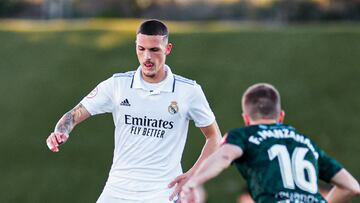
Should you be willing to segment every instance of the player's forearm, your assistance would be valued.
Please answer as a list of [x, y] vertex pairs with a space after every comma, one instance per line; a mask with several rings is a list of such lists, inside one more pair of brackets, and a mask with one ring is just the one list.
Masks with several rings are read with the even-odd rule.
[[228, 168], [231, 163], [231, 158], [226, 155], [220, 154], [221, 153], [217, 153], [213, 154], [207, 159], [202, 164], [191, 179], [194, 185], [194, 187], [196, 187], [203, 184], [209, 180], [219, 175], [224, 169]]
[[61, 118], [57, 123], [55, 127], [54, 132], [67, 134], [71, 134], [70, 133], [75, 126], [74, 121], [74, 117], [71, 112], [72, 111], [69, 111], [61, 117]]
[[359, 196], [360, 194], [360, 188], [359, 184], [355, 178], [345, 169], [341, 169], [331, 180], [331, 183], [335, 185], [334, 186], [332, 190], [329, 193], [326, 198], [327, 199], [329, 203], [346, 202], [347, 202], [352, 198], [355, 196]]
[[54, 132], [63, 133], [69, 135], [70, 133], [76, 125], [84, 120], [90, 116], [90, 115], [84, 107], [80, 104], [78, 105], [70, 111], [63, 115], [60, 120], [56, 124]]
[[221, 135], [221, 133], [218, 126], [216, 121], [215, 120], [212, 124], [206, 127], [200, 128], [202, 132], [206, 138], [206, 141], [204, 145], [200, 155], [196, 162], [190, 170], [192, 173], [196, 171], [205, 159], [207, 158], [213, 153], [220, 147]]
[[330, 203], [345, 203], [350, 201], [356, 194], [349, 190], [345, 189], [335, 186], [334, 186], [329, 193], [326, 198], [326, 200]]
[[216, 135], [215, 135], [207, 139], [200, 155], [198, 159], [191, 169], [189, 170], [192, 170], [194, 172], [197, 170], [204, 161], [207, 158], [213, 153], [220, 147], [220, 142], [221, 138], [220, 134]]

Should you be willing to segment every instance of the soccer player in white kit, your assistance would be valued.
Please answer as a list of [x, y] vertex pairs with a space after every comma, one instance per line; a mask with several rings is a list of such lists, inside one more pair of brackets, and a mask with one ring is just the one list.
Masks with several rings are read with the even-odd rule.
[[[108, 179], [102, 193], [97, 201], [99, 203], [161, 203], [174, 202], [183, 185], [206, 158], [218, 148], [221, 138], [221, 134], [212, 111], [200, 86], [195, 81], [173, 74], [169, 66], [165, 64], [166, 56], [170, 54], [173, 45], [168, 42], [168, 30], [165, 24], [157, 20], [147, 20], [141, 24], [137, 32], [136, 43], [136, 52], [140, 65], [137, 70], [124, 73], [118, 73], [98, 85], [74, 108], [65, 114], [58, 122], [53, 133], [46, 140], [48, 147], [54, 152], [59, 152], [59, 146], [68, 140], [69, 134], [76, 125], [93, 115], [105, 113], [112, 113], [115, 127], [115, 146], [113, 156], [113, 162]], [[202, 152], [197, 161], [192, 168], [183, 174], [180, 162], [185, 144], [190, 120], [194, 121], [195, 125], [200, 128], [206, 139]]]

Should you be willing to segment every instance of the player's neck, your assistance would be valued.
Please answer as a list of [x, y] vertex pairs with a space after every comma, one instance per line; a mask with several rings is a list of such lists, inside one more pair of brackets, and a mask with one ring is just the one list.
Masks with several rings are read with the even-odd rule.
[[261, 120], [250, 121], [250, 123], [248, 124], [253, 125], [268, 124], [274, 124], [278, 123], [277, 120], [271, 119], [259, 119]]

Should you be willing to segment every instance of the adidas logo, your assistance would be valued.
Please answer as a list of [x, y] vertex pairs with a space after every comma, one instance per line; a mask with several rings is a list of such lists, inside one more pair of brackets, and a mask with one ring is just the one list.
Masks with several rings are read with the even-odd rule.
[[129, 99], [126, 99], [120, 103], [120, 105], [125, 106], [131, 106], [128, 100]]

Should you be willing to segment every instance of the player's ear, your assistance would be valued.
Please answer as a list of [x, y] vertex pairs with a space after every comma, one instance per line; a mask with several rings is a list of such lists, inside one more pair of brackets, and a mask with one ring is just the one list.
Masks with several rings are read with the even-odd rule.
[[173, 46], [171, 43], [168, 43], [165, 48], [165, 54], [168, 55], [170, 54]]
[[250, 116], [247, 114], [246, 113], [242, 113], [242, 115], [244, 122], [246, 126], [250, 125]]
[[283, 123], [285, 115], [285, 111], [283, 109], [279, 114], [278, 122], [281, 123]]

